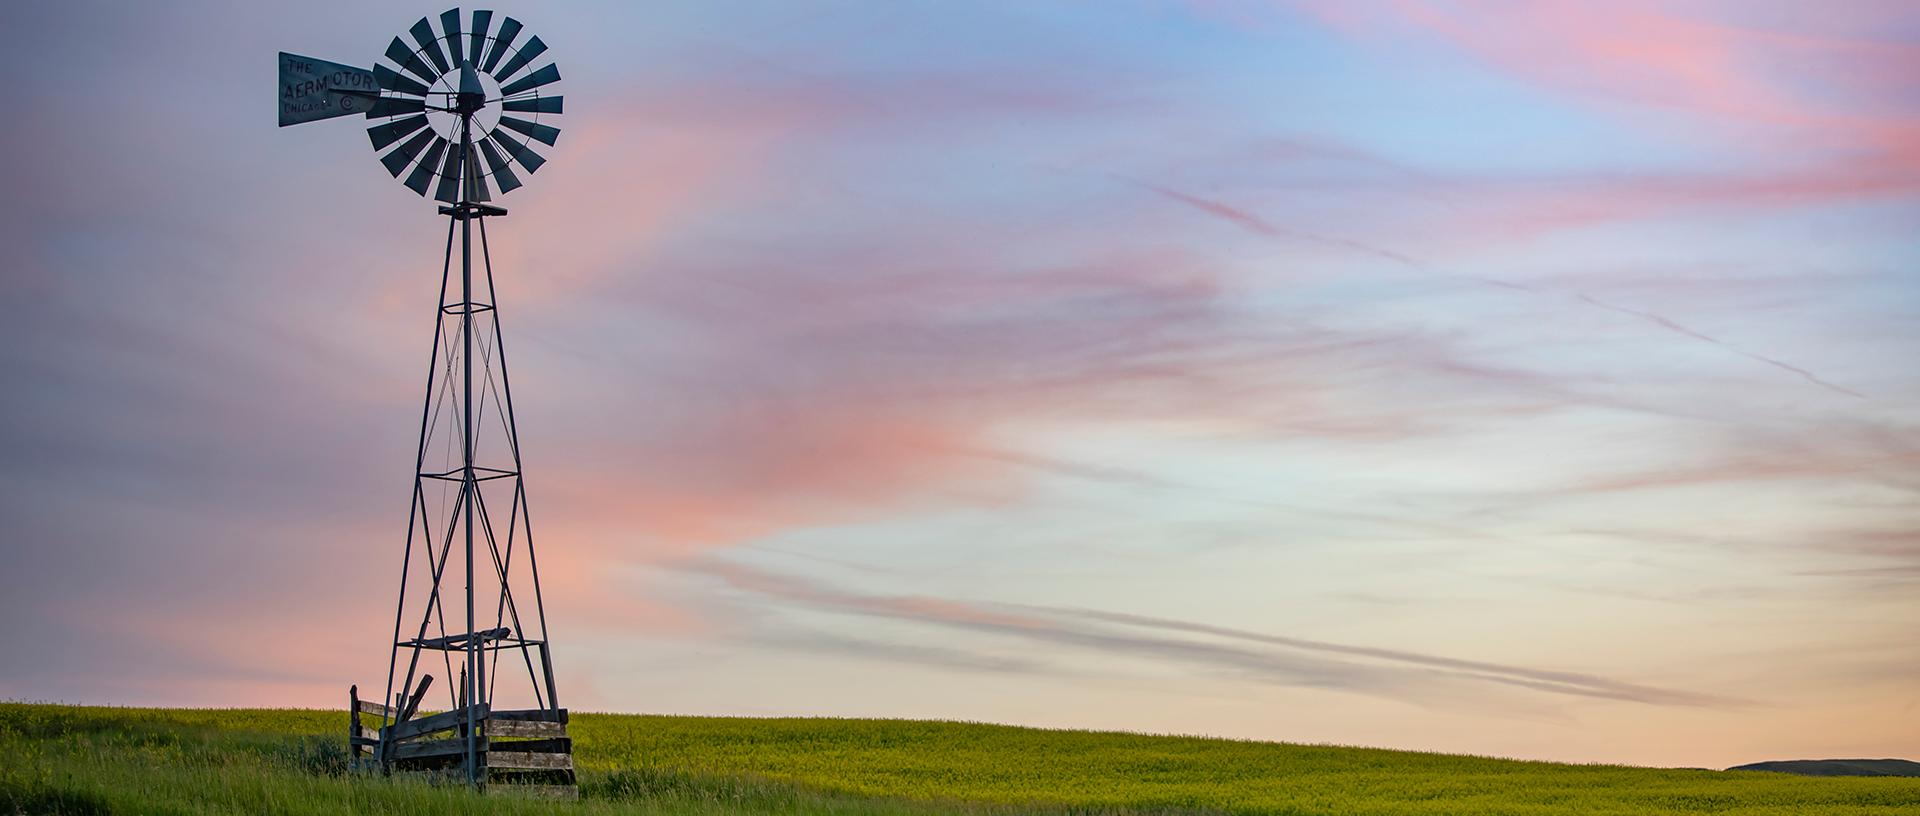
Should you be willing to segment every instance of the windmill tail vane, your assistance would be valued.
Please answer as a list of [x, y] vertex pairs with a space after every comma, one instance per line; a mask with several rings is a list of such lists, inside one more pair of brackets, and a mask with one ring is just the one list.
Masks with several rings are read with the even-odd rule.
[[416, 774], [485, 788], [506, 786], [569, 798], [577, 795], [566, 711], [558, 700], [484, 221], [508, 211], [485, 202], [523, 186], [519, 173], [535, 174], [547, 160], [530, 143], [556, 146], [564, 98], [552, 92], [561, 72], [550, 60], [536, 69], [549, 47], [514, 18], [481, 9], [465, 16], [458, 8], [415, 22], [369, 69], [281, 52], [278, 124], [284, 126], [356, 114], [374, 122], [366, 131], [384, 169], [415, 193], [445, 203], [437, 211], [449, 217], [443, 277], [413, 481], [386, 689], [377, 700], [362, 700], [357, 685], [349, 690], [349, 740], [356, 769], [387, 774]]

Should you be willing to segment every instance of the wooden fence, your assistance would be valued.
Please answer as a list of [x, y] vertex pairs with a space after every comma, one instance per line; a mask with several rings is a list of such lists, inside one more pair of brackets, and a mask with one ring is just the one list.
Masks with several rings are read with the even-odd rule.
[[[415, 716], [426, 683], [403, 709], [358, 699], [357, 686], [350, 689], [349, 745], [356, 768], [388, 774], [418, 775], [437, 781], [463, 783], [473, 779], [484, 789], [570, 799], [578, 797], [566, 709], [493, 710], [486, 704], [425, 716]], [[362, 725], [362, 714], [377, 717], [388, 724], [376, 730]], [[468, 773], [470, 756], [479, 773]]]

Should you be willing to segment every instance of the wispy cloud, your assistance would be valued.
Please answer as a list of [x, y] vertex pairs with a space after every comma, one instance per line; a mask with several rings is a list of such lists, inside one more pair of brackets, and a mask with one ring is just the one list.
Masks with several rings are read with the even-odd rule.
[[[775, 573], [720, 559], [708, 558], [679, 564], [680, 569], [716, 576], [739, 589], [827, 611], [902, 619], [1084, 649], [1113, 656], [1146, 657], [1214, 671], [1229, 671], [1269, 683], [1338, 689], [1418, 702], [1438, 702], [1435, 685], [1456, 682], [1496, 684], [1561, 695], [1603, 698], [1654, 705], [1722, 708], [1751, 706], [1752, 702], [1734, 698], [1651, 687], [1588, 674], [1534, 669], [1378, 648], [1344, 645], [1123, 613], [1046, 606], [981, 604], [921, 596], [872, 595], [827, 586], [795, 575]], [[1206, 639], [1180, 639], [1140, 634], [1139, 629], [1204, 635]], [[1283, 647], [1282, 651], [1256, 650], [1219, 643], [1219, 639]], [[1334, 654], [1373, 661], [1333, 660], [1300, 653]], [[999, 669], [1014, 665], [977, 657], [975, 662]], [[887, 649], [871, 648], [872, 656], [887, 657]]]
[[1863, 484], [1873, 484], [1904, 493], [1920, 492], [1920, 429], [1898, 424], [1837, 423], [1826, 428], [1806, 429], [1781, 439], [1755, 435], [1735, 435], [1726, 442], [1729, 450], [1693, 463], [1637, 472], [1597, 477], [1568, 489], [1577, 492], [1605, 492], [1639, 490], [1719, 483], [1801, 479], [1837, 479]]
[[[1544, 296], [1560, 296], [1559, 294], [1537, 286], [1502, 280], [1456, 274], [1401, 253], [1350, 240], [1282, 229], [1245, 210], [1217, 201], [1195, 197], [1156, 185], [1134, 182], [1141, 187], [1210, 215], [1228, 220], [1256, 234], [1269, 237], [1302, 239], [1353, 250], [1388, 259], [1426, 273]], [[1575, 292], [1572, 296], [1585, 304], [1635, 317], [1671, 332], [1720, 347], [1730, 352], [1792, 373], [1817, 386], [1852, 397], [1865, 397], [1861, 393], [1832, 383], [1807, 370], [1742, 348], [1683, 325], [1667, 317], [1606, 302], [1587, 294]]]
[[1879, 562], [1870, 566], [1817, 571], [1812, 574], [1834, 576], [1885, 579], [1904, 582], [1920, 579], [1920, 532], [1909, 529], [1868, 529], [1833, 532], [1820, 536], [1813, 545], [1817, 548], [1858, 558], [1862, 557]]

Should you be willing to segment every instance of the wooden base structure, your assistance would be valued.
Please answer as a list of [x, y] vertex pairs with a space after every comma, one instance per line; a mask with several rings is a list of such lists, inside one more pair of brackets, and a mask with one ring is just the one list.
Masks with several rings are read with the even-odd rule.
[[[390, 775], [416, 776], [445, 784], [472, 784], [484, 791], [573, 800], [577, 797], [577, 780], [572, 759], [572, 742], [567, 733], [567, 709], [493, 710], [486, 704], [415, 718], [414, 712], [358, 699], [357, 686], [350, 691], [351, 704], [349, 734], [353, 765], [358, 768]], [[379, 717], [390, 724], [375, 729], [361, 725], [362, 714]]]

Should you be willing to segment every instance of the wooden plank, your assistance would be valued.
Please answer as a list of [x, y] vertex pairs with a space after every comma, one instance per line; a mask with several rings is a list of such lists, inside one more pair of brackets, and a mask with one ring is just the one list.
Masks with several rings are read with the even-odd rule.
[[377, 740], [379, 736], [378, 732], [374, 729], [362, 726], [358, 730], [357, 736]]
[[464, 769], [465, 755], [441, 755], [421, 758], [413, 758], [389, 760], [388, 765], [396, 771], [419, 771], [446, 770], [457, 775], [458, 779], [463, 783], [466, 778]]
[[367, 700], [357, 700], [357, 712], [371, 715], [391, 718], [395, 716], [395, 710], [391, 707]]
[[[436, 757], [464, 757], [467, 748], [465, 739], [421, 740], [394, 746], [391, 757], [396, 760]], [[483, 754], [487, 752], [488, 746], [486, 739], [478, 739], [475, 751]]]
[[372, 755], [374, 751], [370, 746], [379, 744], [377, 739], [368, 739], [374, 736], [370, 730], [362, 726], [361, 713], [361, 703], [357, 691], [357, 684], [350, 686], [350, 704], [349, 745], [351, 758], [357, 759], [362, 756]]
[[481, 643], [499, 640], [509, 637], [513, 631], [509, 628], [499, 628], [476, 633], [465, 633], [430, 639], [415, 639], [403, 645], [418, 648], [451, 651], [464, 650], [477, 639]]
[[[455, 728], [466, 723], [469, 710], [462, 708], [418, 719], [406, 721], [383, 729], [385, 739], [396, 743]], [[484, 720], [488, 718], [488, 706], [483, 704], [477, 707], [478, 719]]]
[[495, 740], [491, 742], [492, 750], [539, 753], [571, 753], [573, 745], [570, 738], [558, 738], [510, 741], [503, 741]]
[[493, 768], [520, 769], [564, 770], [573, 770], [572, 757], [568, 754], [520, 752], [507, 751], [489, 751], [485, 756], [486, 767]]
[[568, 722], [568, 709], [551, 710], [543, 709], [531, 710], [504, 710], [492, 712], [490, 719], [512, 721], [540, 721], [564, 723]]
[[495, 737], [526, 738], [554, 738], [567, 736], [566, 724], [561, 722], [507, 720], [499, 716], [509, 712], [494, 712], [492, 717], [482, 725], [482, 731], [486, 736]]
[[400, 711], [396, 721], [403, 722], [410, 720], [418, 712], [419, 706], [433, 680], [433, 676], [429, 674], [424, 676], [419, 686], [408, 700]]

